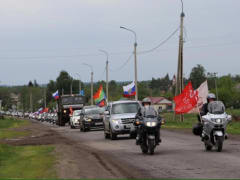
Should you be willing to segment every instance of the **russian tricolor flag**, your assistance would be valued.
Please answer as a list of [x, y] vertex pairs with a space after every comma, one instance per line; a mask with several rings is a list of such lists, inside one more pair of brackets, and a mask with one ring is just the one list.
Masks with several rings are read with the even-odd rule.
[[136, 94], [135, 88], [135, 84], [133, 81], [132, 83], [126, 86], [123, 86], [124, 96], [125, 97], [129, 97], [137, 95]]
[[52, 94], [52, 95], [55, 100], [59, 99], [59, 94], [58, 89], [56, 92]]

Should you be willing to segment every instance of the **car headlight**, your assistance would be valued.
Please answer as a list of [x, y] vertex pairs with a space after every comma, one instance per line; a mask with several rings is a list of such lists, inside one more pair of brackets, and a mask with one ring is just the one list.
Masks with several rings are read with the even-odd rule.
[[87, 119], [84, 120], [88, 122], [89, 122], [93, 121], [89, 118]]
[[116, 124], [119, 124], [119, 120], [115, 119], [113, 119], [112, 122]]
[[145, 124], [149, 127], [153, 127], [157, 125], [157, 123], [155, 122], [148, 122]]

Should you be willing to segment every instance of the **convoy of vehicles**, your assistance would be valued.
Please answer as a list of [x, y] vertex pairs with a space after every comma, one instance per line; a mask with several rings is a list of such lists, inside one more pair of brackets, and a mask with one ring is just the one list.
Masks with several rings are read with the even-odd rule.
[[[84, 106], [84, 100], [82, 96], [76, 95], [70, 96], [69, 94], [61, 97], [58, 103], [58, 112], [29, 113], [2, 111], [0, 113], [0, 119], [4, 116], [28, 117], [42, 122], [47, 122], [62, 126], [69, 122], [70, 128], [79, 128], [82, 133], [93, 129], [102, 130], [103, 128], [104, 137], [113, 140], [117, 139], [117, 135], [129, 134], [131, 138], [136, 138], [138, 132], [139, 141], [137, 141], [137, 145], [139, 145], [143, 153], [147, 153], [154, 154], [154, 148], [161, 143], [159, 129], [161, 128], [162, 122], [161, 117], [147, 112], [140, 118], [138, 114], [141, 105], [138, 101], [128, 100], [109, 102], [106, 107], [90, 106]], [[215, 101], [208, 104], [208, 113], [201, 118], [202, 128], [202, 134], [198, 134], [200, 135], [205, 146], [206, 151], [210, 151], [214, 146], [219, 152], [222, 151], [224, 141], [227, 137], [226, 131], [227, 125], [231, 120], [231, 115], [226, 114], [224, 104], [220, 101]]]

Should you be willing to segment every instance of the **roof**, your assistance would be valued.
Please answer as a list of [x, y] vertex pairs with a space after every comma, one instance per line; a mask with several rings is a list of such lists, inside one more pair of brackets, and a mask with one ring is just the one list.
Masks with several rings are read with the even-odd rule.
[[171, 101], [164, 97], [145, 97], [150, 99], [152, 104], [154, 105], [155, 104], [171, 104], [172, 102]]
[[121, 100], [119, 101], [114, 101], [110, 103], [112, 104], [116, 104], [129, 103], [140, 103], [138, 101], [134, 100]]

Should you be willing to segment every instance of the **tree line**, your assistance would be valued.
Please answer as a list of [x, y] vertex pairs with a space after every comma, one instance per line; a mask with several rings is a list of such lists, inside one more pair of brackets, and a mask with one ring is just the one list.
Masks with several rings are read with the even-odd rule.
[[[3, 101], [3, 107], [6, 109], [11, 109], [14, 102], [12, 100], [12, 94], [17, 94], [19, 97], [19, 101], [18, 108], [24, 111], [28, 111], [32, 110], [35, 111], [46, 103], [47, 107], [53, 108], [56, 107], [56, 101], [52, 98], [52, 94], [58, 90], [60, 94], [70, 94], [72, 89], [72, 94], [79, 94], [79, 87], [80, 83], [81, 83], [81, 87], [84, 91], [87, 104], [90, 103], [90, 83], [84, 83], [70, 76], [68, 72], [64, 71], [61, 71], [58, 77], [54, 80], [50, 80], [48, 84], [44, 85], [39, 85], [35, 79], [33, 84], [31, 80], [27, 85], [22, 86], [10, 87], [0, 87], [0, 97]], [[223, 101], [228, 108], [240, 108], [240, 75], [231, 75], [231, 74], [219, 77], [218, 77], [216, 73], [208, 73], [202, 65], [198, 65], [192, 68], [189, 78], [184, 77], [184, 82], [185, 86], [190, 80], [192, 83], [195, 90], [206, 80], [208, 81], [209, 90], [214, 93], [218, 95], [219, 99]], [[162, 96], [172, 100], [175, 95], [175, 79], [167, 74], [163, 77], [153, 78], [147, 81], [142, 81], [138, 83], [139, 95], [140, 100], [148, 96], [156, 97], [158, 96]], [[119, 100], [119, 99], [123, 98], [123, 91], [122, 87], [131, 82], [118, 82], [113, 80], [109, 82], [109, 101]], [[104, 90], [106, 86], [106, 81], [99, 81], [94, 83], [94, 92], [96, 92], [100, 85], [103, 85]]]

